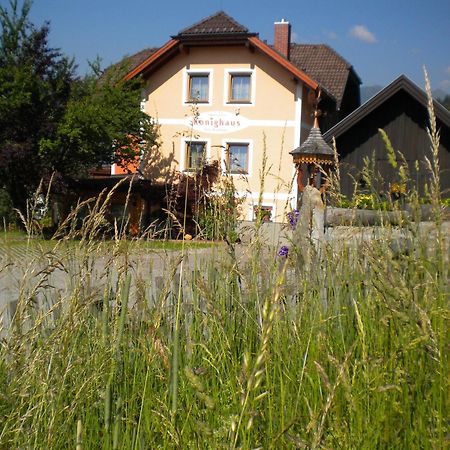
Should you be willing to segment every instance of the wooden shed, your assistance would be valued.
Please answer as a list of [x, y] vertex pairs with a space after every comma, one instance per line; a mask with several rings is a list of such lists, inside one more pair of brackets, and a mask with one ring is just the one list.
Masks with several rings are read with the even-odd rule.
[[[425, 185], [429, 179], [429, 173], [424, 163], [425, 157], [431, 158], [430, 142], [427, 132], [429, 124], [426, 93], [405, 76], [403, 74], [333, 127], [324, 134], [324, 139], [330, 144], [335, 137], [340, 160], [341, 182], [341, 192], [349, 197], [354, 193], [355, 182], [360, 183], [360, 187], [364, 188], [361, 172], [364, 165], [364, 159], [368, 158], [374, 162], [377, 171], [381, 174], [384, 181], [377, 184], [379, 191], [389, 189], [389, 184], [398, 182], [398, 175], [388, 161], [386, 148], [378, 129], [383, 129], [388, 135], [394, 148], [403, 154], [409, 166], [412, 184], [423, 194]], [[450, 197], [450, 112], [434, 100], [434, 109], [440, 137], [439, 159], [441, 172], [441, 189], [444, 197]]]

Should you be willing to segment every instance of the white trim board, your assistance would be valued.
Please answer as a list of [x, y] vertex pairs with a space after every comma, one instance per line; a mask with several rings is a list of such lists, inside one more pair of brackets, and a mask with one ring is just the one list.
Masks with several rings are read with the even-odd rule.
[[[268, 120], [248, 119], [248, 127], [265, 127], [288, 128], [292, 128], [297, 126], [295, 120]], [[157, 123], [161, 125], [174, 125], [181, 126], [192, 127], [192, 119], [193, 118], [189, 117], [175, 119], [173, 118], [161, 118], [157, 120]]]

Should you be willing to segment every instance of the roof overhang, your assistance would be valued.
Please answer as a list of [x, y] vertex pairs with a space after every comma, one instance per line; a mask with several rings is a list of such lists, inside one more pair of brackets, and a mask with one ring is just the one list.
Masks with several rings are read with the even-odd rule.
[[257, 49], [290, 72], [294, 78], [300, 81], [313, 90], [318, 88], [319, 84], [270, 47], [255, 36], [251, 35], [244, 39], [240, 39], [236, 36], [232, 39], [228, 39], [218, 36], [213, 39], [201, 36], [197, 39], [172, 39], [165, 44], [148, 58], [132, 70], [125, 76], [125, 80], [129, 80], [137, 76], [145, 73], [159, 66], [178, 52], [181, 46], [185, 47], [203, 45], [249, 45]]
[[304, 72], [299, 69], [273, 49], [269, 46], [256, 37], [250, 37], [249, 42], [255, 47], [285, 68], [297, 79], [305, 83], [309, 87], [315, 91], [319, 86], [317, 82], [311, 78]]
[[178, 49], [180, 42], [176, 39], [172, 39], [164, 45], [151, 55], [145, 60], [125, 75], [125, 80], [129, 80], [143, 73], [149, 69], [153, 66], [160, 64], [169, 58], [178, 51]]
[[335, 166], [335, 160], [333, 156], [323, 155], [318, 155], [314, 153], [301, 153], [301, 154], [290, 152], [292, 155], [294, 164], [313, 164], [322, 165]]
[[231, 41], [246, 41], [248, 38], [257, 36], [257, 33], [241, 32], [213, 32], [215, 33], [207, 32], [202, 33], [180, 34], [171, 37], [181, 42], [190, 43], [200, 42]]

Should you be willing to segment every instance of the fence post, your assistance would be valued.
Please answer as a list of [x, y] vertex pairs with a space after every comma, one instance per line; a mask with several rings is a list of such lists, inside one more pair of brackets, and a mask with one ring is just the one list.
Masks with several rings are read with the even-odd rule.
[[316, 280], [320, 291], [320, 297], [325, 309], [327, 305], [326, 276], [324, 264], [325, 250], [325, 235], [324, 231], [325, 205], [323, 201], [319, 190], [315, 186], [307, 185], [303, 192], [298, 224], [293, 236], [300, 252], [298, 263], [301, 265], [307, 276], [311, 281]]

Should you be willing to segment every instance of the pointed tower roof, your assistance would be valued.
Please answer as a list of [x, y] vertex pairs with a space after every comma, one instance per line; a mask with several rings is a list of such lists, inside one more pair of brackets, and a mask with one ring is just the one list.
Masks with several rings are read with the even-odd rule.
[[180, 31], [174, 38], [181, 40], [192, 37], [196, 37], [197, 38], [203, 36], [211, 37], [211, 35], [218, 35], [222, 36], [226, 35], [241, 36], [255, 36], [257, 33], [250, 33], [246, 27], [240, 24], [231, 17], [222, 11], [220, 11]]
[[308, 138], [298, 147], [289, 153], [293, 156], [294, 163], [315, 163], [323, 165], [334, 165], [334, 151], [324, 140], [318, 124], [318, 114], [316, 114], [313, 127], [311, 129]]

